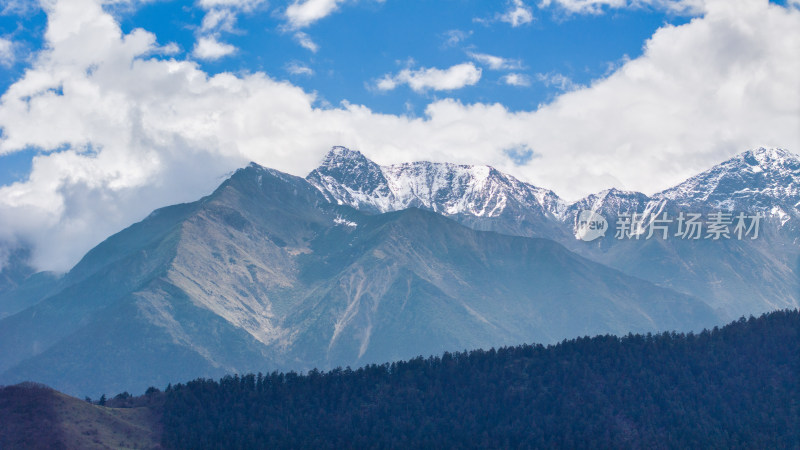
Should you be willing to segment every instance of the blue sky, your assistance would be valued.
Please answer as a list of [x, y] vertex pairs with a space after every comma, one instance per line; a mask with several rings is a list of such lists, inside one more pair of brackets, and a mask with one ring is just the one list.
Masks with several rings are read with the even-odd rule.
[[[201, 63], [209, 73], [263, 71], [277, 78], [285, 78], [307, 90], [318, 92], [322, 100], [335, 104], [344, 100], [366, 105], [378, 112], [419, 114], [431, 97], [455, 96], [465, 102], [499, 102], [514, 110], [535, 108], [561, 92], [560, 87], [536, 79], [536, 74], [565, 76], [575, 83], [585, 84], [604, 75], [623, 58], [640, 56], [644, 42], [663, 23], [682, 23], [690, 18], [645, 8], [600, 15], [567, 15], [561, 10], [552, 8], [537, 12], [533, 22], [515, 27], [492, 19], [507, 7], [501, 2], [454, 0], [435, 1], [412, 0], [406, 1], [363, 2], [343, 5], [340, 10], [318, 21], [303, 31], [319, 46], [316, 53], [301, 47], [284, 28], [285, 20], [267, 7], [239, 15], [233, 33], [222, 33], [219, 39], [238, 48], [234, 55]], [[520, 69], [491, 70], [482, 65], [483, 75], [479, 83], [457, 91], [414, 93], [407, 87], [390, 92], [374, 90], [374, 81], [385, 74], [399, 71], [410, 63], [412, 67], [446, 67], [472, 60], [470, 53], [494, 55], [518, 62]], [[161, 41], [178, 43], [184, 54], [192, 49], [204, 13], [189, 1], [154, 2], [131, 14], [121, 14], [123, 30], [143, 27], [156, 33]], [[501, 78], [511, 72], [531, 76], [531, 86], [522, 89], [502, 83]], [[292, 64], [312, 69], [313, 75], [287, 73]], [[475, 20], [488, 19], [487, 24]]]
[[491, 165], [526, 182], [551, 189], [568, 201], [612, 187], [654, 194], [743, 151], [760, 146], [800, 150], [800, 54], [800, 0], [495, 0], [46, 0], [7, 0], [0, 8], [0, 250], [15, 245], [30, 245], [39, 268], [65, 270], [99, 241], [164, 205], [194, 200], [208, 193], [230, 172], [250, 161], [302, 176], [315, 167], [330, 147], [344, 144], [383, 164], [422, 160]]

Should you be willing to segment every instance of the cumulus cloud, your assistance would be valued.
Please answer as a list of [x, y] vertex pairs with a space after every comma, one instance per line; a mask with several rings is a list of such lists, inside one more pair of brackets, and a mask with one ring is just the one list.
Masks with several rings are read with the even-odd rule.
[[329, 15], [338, 9], [339, 4], [344, 0], [296, 0], [286, 8], [285, 15], [291, 27], [296, 28], [304, 28], [321, 19]]
[[[642, 56], [623, 63], [608, 77], [563, 94], [536, 110], [513, 112], [498, 104], [463, 104], [450, 98], [431, 102], [420, 117], [377, 113], [364, 106], [345, 103], [336, 107], [322, 107], [314, 94], [261, 73], [209, 75], [194, 61], [150, 57], [158, 46], [156, 36], [138, 28], [126, 34], [96, 0], [47, 1], [46, 46], [33, 57], [30, 69], [0, 97], [0, 154], [36, 148], [43, 152], [35, 158], [29, 178], [0, 189], [0, 241], [18, 240], [34, 243], [34, 262], [42, 269], [66, 269], [106, 236], [144, 217], [155, 207], [196, 199], [210, 192], [229, 172], [251, 161], [302, 176], [313, 168], [331, 145], [339, 144], [358, 149], [381, 164], [424, 159], [490, 165], [571, 199], [612, 186], [651, 193], [669, 186], [736, 153], [761, 145], [800, 150], [799, 62], [795, 53], [800, 44], [800, 11], [757, 0], [721, 0], [709, 3], [705, 15], [681, 26], [663, 26], [646, 42]], [[409, 83], [428, 73], [433, 80], [451, 69], [430, 72], [420, 68], [391, 83]]]
[[509, 9], [498, 17], [500, 21], [508, 23], [513, 27], [515, 27], [529, 23], [533, 21], [533, 15], [531, 9], [521, 0], [511, 0]]
[[516, 59], [510, 59], [488, 54], [482, 53], [468, 52], [468, 55], [473, 59], [479, 63], [487, 66], [493, 70], [512, 70], [521, 68], [522, 64], [520, 60]]
[[193, 57], [204, 60], [216, 60], [232, 54], [236, 52], [236, 47], [230, 44], [220, 42], [213, 36], [199, 37], [193, 51]]
[[401, 85], [406, 84], [416, 92], [423, 92], [427, 90], [453, 90], [476, 84], [480, 80], [482, 71], [471, 63], [462, 63], [446, 69], [431, 68], [405, 69], [395, 75], [388, 74], [378, 81], [376, 85], [379, 90], [392, 90]]
[[1, 37], [0, 38], [0, 65], [10, 66], [14, 63], [15, 59], [15, 55], [13, 42], [11, 40]]
[[501, 78], [501, 81], [508, 85], [520, 87], [526, 87], [531, 85], [530, 77], [524, 74], [516, 73], [509, 73]]

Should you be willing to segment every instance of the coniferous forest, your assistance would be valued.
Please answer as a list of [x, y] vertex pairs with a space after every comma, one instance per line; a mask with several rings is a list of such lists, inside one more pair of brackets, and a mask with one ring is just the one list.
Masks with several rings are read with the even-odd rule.
[[218, 381], [201, 379], [170, 387], [163, 393], [163, 444], [169, 448], [396, 448], [419, 447], [543, 448], [552, 447], [679, 448], [800, 448], [800, 314], [797, 310], [771, 313], [758, 318], [742, 319], [724, 327], [696, 334], [629, 335], [625, 337], [604, 336], [571, 340], [552, 346], [533, 345], [455, 353], [395, 363], [323, 372], [254, 374], [226, 377]]

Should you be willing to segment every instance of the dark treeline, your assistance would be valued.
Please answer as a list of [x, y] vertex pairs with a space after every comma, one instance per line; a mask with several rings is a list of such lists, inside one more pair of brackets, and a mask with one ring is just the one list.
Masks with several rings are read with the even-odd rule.
[[164, 446], [172, 448], [201, 448], [484, 447], [505, 447], [764, 448], [800, 448], [800, 312], [788, 311], [740, 320], [722, 328], [695, 334], [630, 335], [622, 338], [608, 336], [575, 339], [547, 347], [538, 345], [445, 354], [440, 357], [418, 358], [405, 362], [320, 372], [234, 376], [219, 381], [200, 379], [168, 388], [164, 395]]

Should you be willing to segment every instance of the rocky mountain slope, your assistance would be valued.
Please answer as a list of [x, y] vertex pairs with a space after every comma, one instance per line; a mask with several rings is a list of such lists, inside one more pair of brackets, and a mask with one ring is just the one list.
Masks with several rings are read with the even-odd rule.
[[[393, 211], [415, 206], [442, 214], [474, 229], [492, 230], [511, 235], [544, 237], [561, 243], [579, 254], [627, 273], [705, 300], [726, 319], [800, 305], [800, 157], [784, 150], [760, 148], [742, 153], [672, 188], [651, 196], [642, 193], [609, 189], [568, 204], [550, 191], [524, 183], [489, 167], [418, 162], [391, 166], [378, 166], [358, 152], [335, 147], [319, 167], [307, 177], [329, 200], [368, 211]], [[703, 228], [701, 240], [684, 239], [677, 236], [679, 214], [701, 214], [703, 221], [718, 212], [730, 213], [732, 222], [737, 214], [760, 215], [759, 237], [753, 240], [754, 230], [742, 240], [733, 234], [735, 223], [727, 225], [729, 239], [706, 242], [707, 229]], [[655, 217], [671, 219], [666, 240], [661, 233], [618, 239], [619, 220], [634, 219], [634, 213], [643, 219], [644, 231]], [[603, 238], [592, 242], [578, 240], [581, 211], [592, 211], [606, 218], [608, 228]]]
[[582, 257], [551, 240], [472, 230], [436, 213], [414, 208], [376, 215], [328, 202], [324, 193], [303, 179], [253, 165], [238, 171], [209, 196], [196, 202], [163, 208], [98, 245], [59, 281], [59, 290], [33, 306], [0, 321], [0, 384], [34, 379], [71, 394], [96, 397], [105, 392], [142, 391], [147, 387], [196, 377], [248, 371], [303, 370], [379, 362], [453, 350], [533, 342], [553, 342], [577, 335], [699, 329], [719, 323], [718, 317], [704, 302], [625, 274]]

